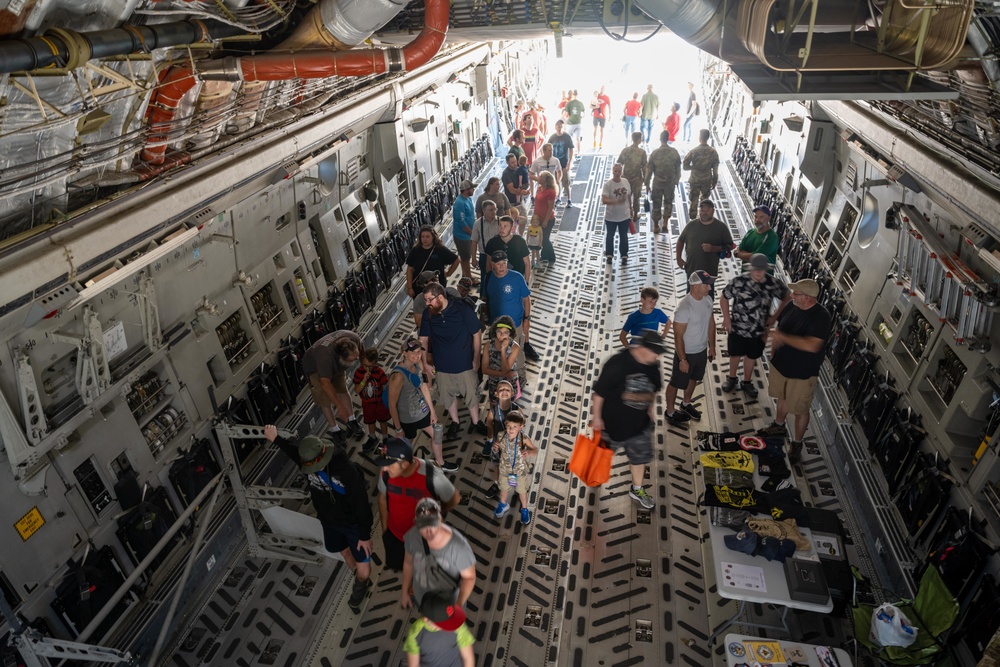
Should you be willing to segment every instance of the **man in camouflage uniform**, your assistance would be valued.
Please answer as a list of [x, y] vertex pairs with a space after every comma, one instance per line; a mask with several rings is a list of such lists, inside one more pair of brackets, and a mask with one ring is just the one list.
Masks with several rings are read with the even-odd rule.
[[639, 145], [642, 141], [642, 134], [639, 130], [631, 134], [632, 145], [623, 149], [616, 162], [623, 164], [623, 176], [630, 184], [632, 196], [631, 207], [632, 220], [637, 221], [639, 217], [639, 206], [644, 176], [646, 170], [647, 160], [646, 151]]
[[683, 169], [691, 171], [689, 182], [689, 219], [694, 220], [698, 215], [698, 206], [700, 201], [710, 198], [712, 189], [717, 185], [719, 158], [717, 151], [708, 144], [710, 133], [708, 129], [702, 129], [699, 136], [699, 145], [689, 151], [683, 161]]
[[669, 133], [663, 130], [660, 134], [660, 147], [656, 149], [650, 154], [645, 177], [645, 185], [650, 192], [653, 229], [654, 233], [659, 233], [660, 229], [659, 222], [662, 216], [665, 230], [672, 213], [675, 190], [681, 175], [681, 161], [678, 151], [669, 144]]

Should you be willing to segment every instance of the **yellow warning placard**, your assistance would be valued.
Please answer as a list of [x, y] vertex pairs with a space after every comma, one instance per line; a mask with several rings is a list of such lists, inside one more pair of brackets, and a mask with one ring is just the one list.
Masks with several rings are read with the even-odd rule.
[[46, 523], [37, 506], [34, 507], [13, 525], [16, 529], [23, 541], [26, 541]]

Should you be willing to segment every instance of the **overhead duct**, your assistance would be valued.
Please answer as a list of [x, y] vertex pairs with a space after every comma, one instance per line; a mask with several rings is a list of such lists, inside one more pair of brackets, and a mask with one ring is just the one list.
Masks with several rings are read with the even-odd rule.
[[[404, 5], [381, 0], [371, 3], [361, 0], [324, 0], [303, 22], [307, 25], [291, 38], [292, 44], [298, 44], [309, 35], [313, 35], [325, 49], [281, 52], [225, 59], [203, 69], [198, 76], [212, 80], [255, 81], [323, 78], [333, 76], [364, 76], [378, 73], [411, 71], [429, 61], [441, 49], [447, 33], [450, 7], [450, 0], [427, 0], [425, 7], [425, 25], [415, 39], [402, 48], [338, 50], [340, 44], [359, 43], [402, 9]], [[148, 118], [152, 133], [142, 156], [144, 162], [155, 165], [164, 164], [170, 128], [181, 99], [198, 81], [191, 69], [185, 67], [172, 70], [166, 74], [149, 104]], [[323, 23], [323, 31], [316, 29], [317, 21], [324, 17], [330, 18], [330, 23]], [[318, 35], [325, 31], [330, 34], [320, 39]], [[357, 22], [351, 23], [348, 19], [357, 16]], [[379, 11], [371, 12], [374, 5]]]
[[[800, 3], [775, 0], [641, 0], [642, 9], [691, 44], [733, 65], [733, 69], [755, 94], [755, 99], [786, 99], [798, 92], [811, 99], [824, 99], [827, 94], [848, 98], [852, 91], [879, 96], [883, 91], [897, 98], [913, 89], [915, 96], [927, 95], [922, 82], [914, 81], [913, 72], [954, 67], [964, 46], [975, 0], [944, 0], [935, 4], [917, 4], [909, 0], [888, 0], [880, 10], [871, 5], [860, 14], [856, 0], [806, 0]], [[889, 75], [902, 72], [902, 82]], [[941, 98], [941, 91], [929, 90]], [[827, 73], [817, 77], [814, 72]]]
[[337, 1], [325, 0], [305, 17], [290, 37], [283, 42], [276, 50], [289, 51], [327, 47], [339, 50], [348, 50], [362, 43], [376, 31], [399, 13], [408, 3], [404, 0], [341, 0]]
[[242, 28], [216, 21], [193, 20], [140, 26], [125, 26], [120, 28], [83, 33], [65, 29], [51, 29], [43, 35], [26, 39], [0, 42], [0, 74], [54, 67], [72, 69], [82, 66], [92, 59], [123, 55], [188, 44], [210, 43], [223, 38], [244, 34]]
[[845, 11], [853, 8], [841, 2], [824, 4], [821, 10], [819, 0], [806, 0], [793, 15], [794, 5], [783, 0], [745, 0], [739, 4], [738, 15], [739, 36], [744, 46], [758, 58], [761, 63], [774, 70], [790, 72], [815, 71], [899, 70], [914, 71], [947, 68], [959, 55], [964, 45], [975, 0], [955, 0], [937, 5], [909, 5], [907, 0], [890, 0], [876, 19], [878, 28], [866, 30], [868, 17], [851, 13], [852, 20], [845, 26]]

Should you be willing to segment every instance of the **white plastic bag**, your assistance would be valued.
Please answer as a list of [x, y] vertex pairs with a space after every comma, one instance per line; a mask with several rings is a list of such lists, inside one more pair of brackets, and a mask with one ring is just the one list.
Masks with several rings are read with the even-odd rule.
[[912, 645], [916, 639], [917, 630], [899, 608], [891, 604], [885, 603], [878, 607], [872, 614], [870, 640], [884, 647], [889, 646], [906, 647]]

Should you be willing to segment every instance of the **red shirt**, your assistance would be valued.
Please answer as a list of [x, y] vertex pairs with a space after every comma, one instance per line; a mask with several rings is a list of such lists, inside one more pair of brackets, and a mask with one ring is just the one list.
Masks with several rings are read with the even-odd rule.
[[421, 464], [414, 473], [407, 477], [402, 476], [388, 479], [386, 483], [386, 499], [388, 510], [388, 530], [396, 537], [403, 540], [407, 531], [415, 525], [415, 509], [418, 502], [424, 498], [432, 497], [428, 490], [426, 477]]
[[627, 102], [625, 106], [625, 115], [632, 117], [640, 116], [642, 105], [639, 100], [632, 99]]
[[[388, 421], [388, 411], [382, 400], [383, 389], [388, 383], [388, 378], [381, 367], [375, 365], [371, 370], [371, 376], [359, 393], [362, 401], [363, 414], [378, 421]], [[354, 385], [358, 385], [365, 380], [365, 373], [367, 369], [362, 365], [356, 369], [353, 378]]]
[[541, 220], [543, 225], [550, 220], [554, 220], [555, 216], [555, 208], [554, 208], [556, 193], [555, 189], [539, 188], [535, 196], [535, 201], [534, 212], [539, 215], [543, 212], [549, 211], [548, 215]]
[[595, 118], [602, 119], [606, 118], [607, 110], [610, 105], [610, 98], [606, 95], [599, 95], [597, 98], [598, 106], [593, 109], [593, 115]]
[[533, 126], [531, 129], [522, 128], [522, 132], [524, 136], [524, 142], [521, 148], [525, 151], [529, 167], [534, 160], [536, 148], [538, 144], [538, 138], [540, 134], [539, 130]]
[[674, 112], [668, 116], [664, 124], [664, 130], [668, 132], [670, 142], [674, 141], [681, 125], [679, 113]]

